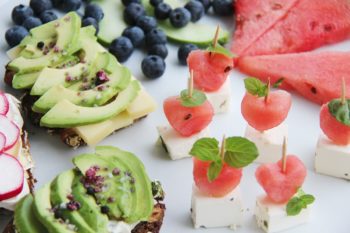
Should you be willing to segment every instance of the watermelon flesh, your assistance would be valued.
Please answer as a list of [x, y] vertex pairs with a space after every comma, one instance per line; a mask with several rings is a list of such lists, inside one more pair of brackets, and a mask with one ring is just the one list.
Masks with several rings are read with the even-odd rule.
[[324, 45], [342, 41], [350, 37], [350, 0], [301, 0], [298, 4], [291, 9], [285, 17], [278, 22], [268, 31], [252, 44], [249, 48], [245, 50], [244, 55], [261, 55], [276, 54], [300, 52], [309, 51]]
[[325, 103], [335, 98], [340, 98], [341, 92], [342, 78], [344, 78], [347, 86], [347, 98], [350, 98], [350, 52], [329, 52], [325, 51], [321, 52], [311, 52], [276, 55], [268, 55], [249, 57], [242, 57], [239, 59], [237, 64], [239, 69], [244, 73], [258, 78], [266, 83], [269, 76], [272, 83], [283, 77], [284, 81], [280, 87], [289, 90], [294, 90], [296, 91], [306, 98], [316, 103], [321, 104]]
[[233, 43], [231, 49], [233, 53], [239, 56], [244, 53], [247, 48], [254, 42], [258, 39], [288, 13], [289, 10], [299, 2], [299, 0], [238, 0], [235, 2], [236, 22], [236, 29], [234, 34]]

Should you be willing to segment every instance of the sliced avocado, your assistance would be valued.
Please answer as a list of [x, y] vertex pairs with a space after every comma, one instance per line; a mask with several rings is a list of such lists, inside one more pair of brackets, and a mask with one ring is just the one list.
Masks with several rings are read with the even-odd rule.
[[[174, 42], [181, 43], [190, 43], [205, 47], [209, 45], [212, 41], [215, 34], [216, 29], [217, 25], [209, 25], [204, 23], [198, 22], [194, 23], [190, 22], [185, 27], [181, 28], [176, 28], [171, 25], [169, 19], [164, 21], [159, 21], [158, 24], [161, 29], [163, 29], [169, 40]], [[221, 43], [225, 43], [228, 41], [230, 33], [228, 31], [221, 29], [217, 40]], [[173, 9], [179, 7], [183, 7], [186, 1], [176, 0], [164, 0], [164, 2], [170, 5]], [[141, 1], [149, 15], [154, 15], [154, 9], [150, 4], [148, 0], [141, 0]]]
[[[62, 100], [65, 99], [76, 105], [90, 107], [103, 105], [119, 92], [121, 90], [125, 88], [125, 83], [128, 84], [131, 78], [131, 74], [129, 70], [125, 67], [119, 64], [111, 54], [107, 53], [104, 55], [113, 57], [111, 60], [114, 64], [114, 72], [107, 76], [109, 80], [101, 85], [108, 88], [102, 89], [99, 88], [102, 86], [98, 86], [92, 89], [84, 91], [78, 91], [66, 88], [61, 85], [56, 85], [51, 88], [46, 92], [35, 102], [32, 109], [36, 112], [44, 113], [48, 111], [55, 105]], [[80, 83], [83, 85], [83, 82]]]
[[[60, 204], [66, 204], [70, 202], [68, 196], [72, 196], [72, 192], [71, 187], [72, 187], [75, 174], [73, 170], [69, 170], [62, 173], [57, 176], [51, 184], [50, 189], [51, 187], [50, 197], [51, 203], [53, 207], [60, 208]], [[94, 231], [85, 220], [81, 215], [79, 210], [70, 210], [65, 207], [65, 209], [60, 209], [64, 220], [70, 220], [68, 221], [76, 226], [76, 231], [80, 233], [94, 233]], [[75, 200], [74, 194], [73, 196], [74, 200]]]
[[18, 89], [26, 89], [32, 87], [32, 86], [40, 75], [40, 70], [39, 72], [25, 73], [24, 74], [20, 73], [21, 72], [15, 74], [13, 78], [12, 83], [13, 88]]
[[[98, 39], [101, 43], [105, 45], [109, 45], [113, 40], [121, 35], [123, 31], [127, 26], [123, 18], [123, 12], [124, 6], [123, 6], [121, 1], [109, 0], [104, 0], [102, 1], [98, 0], [94, 0], [93, 2], [99, 5], [102, 9], [104, 13], [104, 18], [100, 21], [99, 26]], [[113, 28], [110, 27], [111, 22], [113, 22]]]
[[72, 189], [72, 193], [76, 201], [78, 201], [81, 205], [79, 212], [84, 219], [89, 225], [96, 233], [109, 233], [107, 226], [109, 221], [107, 215], [101, 213], [100, 208], [96, 201], [92, 195], [88, 195], [86, 190], [81, 181], [83, 177], [80, 173], [79, 175], [76, 174], [73, 182]]
[[64, 222], [59, 220], [54, 217], [54, 213], [52, 210], [52, 206], [50, 200], [50, 184], [47, 184], [40, 189], [36, 191], [34, 198], [33, 207], [33, 211], [36, 218], [37, 219], [44, 225], [47, 230], [42, 232], [59, 233], [74, 233], [75, 231], [70, 229], [68, 225]]
[[[97, 166], [98, 168], [96, 175], [104, 177], [103, 189], [94, 196], [100, 204], [109, 207], [109, 211], [108, 214], [111, 219], [122, 219], [130, 224], [142, 220], [147, 220], [153, 210], [153, 199], [151, 189], [151, 183], [147, 175], [141, 162], [131, 153], [125, 153], [117, 148], [109, 147], [101, 147], [97, 149], [96, 154], [86, 154], [78, 156], [73, 159], [73, 162], [84, 175], [87, 171]], [[113, 198], [112, 202], [109, 200]]]
[[145, 170], [143, 163], [133, 154], [129, 152], [123, 151], [118, 148], [110, 146], [96, 146], [96, 154], [108, 157], [108, 161], [109, 160], [116, 164], [120, 164], [124, 163], [124, 166], [131, 172], [133, 177], [135, 180], [135, 194], [136, 198], [133, 198], [132, 212], [126, 221], [131, 223], [139, 220], [143, 220], [147, 221], [152, 212], [153, 208], [153, 196], [152, 191], [151, 182]]
[[85, 63], [79, 63], [74, 66], [62, 69], [51, 68], [47, 67], [42, 70], [39, 76], [33, 86], [30, 93], [32, 95], [42, 95], [53, 86], [61, 84], [61, 85], [66, 86], [72, 85], [73, 81], [78, 81], [89, 74], [89, 70], [90, 66]]
[[16, 228], [16, 232], [23, 233], [39, 233], [46, 232], [45, 228], [44, 227], [35, 217], [32, 210], [33, 199], [32, 195], [29, 194], [21, 199], [16, 205], [15, 209], [14, 218], [14, 224]]
[[57, 54], [56, 54], [52, 52], [44, 56], [32, 59], [28, 58], [20, 57], [16, 58], [10, 62], [7, 66], [8, 69], [18, 72], [25, 73], [34, 72], [39, 71], [48, 66], [52, 66], [54, 64], [59, 62], [61, 57]]
[[78, 106], [73, 104], [67, 100], [62, 100], [52, 108], [41, 118], [40, 123], [41, 126], [52, 128], [68, 128], [77, 126], [90, 124], [103, 121], [112, 117], [125, 110], [128, 106], [136, 97], [140, 89], [139, 82], [135, 80], [130, 82], [129, 86], [118, 94], [118, 96], [110, 103], [106, 105], [98, 107], [84, 107]]

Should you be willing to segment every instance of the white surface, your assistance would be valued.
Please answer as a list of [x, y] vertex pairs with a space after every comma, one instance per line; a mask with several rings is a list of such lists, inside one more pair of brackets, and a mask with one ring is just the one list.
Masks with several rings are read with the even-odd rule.
[[[139, 156], [144, 163], [150, 176], [161, 181], [166, 191], [166, 200], [167, 210], [162, 233], [226, 233], [233, 232], [228, 229], [194, 229], [191, 220], [190, 214], [192, 183], [192, 163], [191, 159], [171, 161], [162, 148], [154, 146], [159, 136], [155, 126], [167, 123], [162, 110], [162, 102], [166, 97], [177, 94], [186, 87], [188, 75], [187, 67], [178, 65], [176, 47], [171, 45], [169, 55], [166, 60], [167, 70], [163, 77], [156, 80], [148, 80], [143, 78], [140, 68], [141, 60], [146, 55], [138, 50], [126, 64], [141, 81], [146, 88], [155, 97], [159, 107], [156, 112], [133, 126], [123, 130], [105, 139], [100, 145], [113, 145], [132, 152]], [[309, 233], [313, 232], [324, 233], [349, 233], [350, 225], [349, 217], [350, 213], [350, 183], [344, 180], [321, 175], [314, 172], [314, 155], [319, 133], [319, 106], [308, 101], [297, 95], [292, 96], [293, 103], [286, 122], [289, 126], [289, 141], [288, 152], [298, 155], [304, 162], [308, 170], [308, 174], [303, 187], [307, 193], [312, 193], [316, 198], [310, 222], [297, 228], [283, 233]], [[92, 152], [92, 148], [84, 148], [73, 150], [62, 144], [57, 136], [49, 136], [45, 131], [28, 125], [29, 129], [33, 156], [36, 161], [35, 175], [38, 180], [37, 188], [50, 181], [60, 172], [72, 168], [71, 160], [73, 156], [85, 152]], [[227, 136], [238, 135], [244, 135], [246, 123], [241, 115], [240, 106], [244, 93], [243, 75], [233, 70], [231, 77], [232, 96], [230, 113], [215, 116], [210, 126], [212, 135], [221, 140], [223, 133]], [[257, 164], [253, 164], [245, 169], [240, 186], [246, 211], [243, 226], [235, 232], [240, 233], [254, 233], [263, 232], [257, 227], [253, 214], [256, 198], [264, 192], [255, 179], [254, 174]], [[4, 67], [8, 61], [5, 52], [8, 48], [5, 44], [4, 39], [5, 30], [11, 25], [10, 13], [12, 9], [19, 0], [0, 0], [0, 31], [1, 36], [0, 47], [0, 63], [1, 74], [4, 74]], [[341, 50], [350, 50], [350, 40], [325, 49]], [[7, 219], [0, 217], [0, 229], [4, 226]], [[226, 21], [226, 26], [232, 25], [233, 18]], [[4, 89], [5, 85], [1, 80], [0, 88]], [[14, 93], [10, 88], [6, 86], [5, 90]]]
[[259, 155], [255, 162], [262, 163], [272, 163], [276, 162], [281, 159], [284, 138], [288, 139], [288, 125], [285, 123], [281, 123], [281, 124], [271, 129], [262, 132], [258, 131], [247, 124], [245, 133], [245, 137], [254, 142], [258, 149]]
[[210, 197], [206, 195], [201, 193], [199, 189], [193, 184], [191, 207], [192, 212], [191, 215], [193, 222], [195, 228], [227, 228], [236, 229], [242, 225], [244, 211], [242, 203], [242, 197], [241, 192], [239, 186], [223, 197], [216, 198], [214, 197]]
[[320, 173], [332, 176], [346, 179], [350, 179], [350, 146], [340, 146], [335, 144], [330, 140], [322, 133], [319, 138], [315, 155], [315, 170]]
[[204, 129], [198, 133], [189, 137], [185, 137], [181, 136], [178, 132], [171, 127], [172, 126], [166, 125], [168, 126], [157, 126], [157, 129], [162, 140], [165, 145], [168, 152], [168, 154], [172, 160], [175, 160], [192, 157], [188, 154], [191, 150], [194, 143], [199, 139], [205, 137], [210, 137], [208, 127]]
[[310, 212], [312, 216], [312, 211], [309, 210], [313, 208], [308, 206], [307, 208], [302, 210], [298, 215], [294, 216], [287, 216], [286, 211], [286, 204], [276, 204], [266, 199], [266, 195], [262, 195], [257, 198], [256, 203], [255, 214], [258, 225], [266, 232], [270, 233], [279, 232], [288, 229], [297, 228], [295, 229], [297, 232], [299, 226], [303, 224], [309, 222]]
[[230, 110], [231, 92], [231, 85], [230, 78], [227, 78], [227, 79], [223, 84], [219, 90], [212, 92], [207, 92], [205, 93], [209, 102], [211, 103], [214, 109], [214, 114], [221, 113], [225, 113], [229, 111]]

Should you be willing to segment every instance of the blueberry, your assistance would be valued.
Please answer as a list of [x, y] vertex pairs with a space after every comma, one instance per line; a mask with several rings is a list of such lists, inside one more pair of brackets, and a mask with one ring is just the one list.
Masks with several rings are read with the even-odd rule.
[[204, 8], [203, 4], [195, 0], [190, 0], [185, 6], [185, 7], [191, 14], [191, 21], [193, 22], [197, 22], [204, 14]]
[[165, 71], [166, 65], [164, 61], [160, 56], [154, 55], [148, 55], [148, 56], [144, 58], [141, 64], [141, 67], [143, 72], [145, 76], [151, 79], [154, 79], [159, 77], [163, 75], [164, 71]]
[[165, 44], [156, 44], [152, 45], [149, 49], [149, 50], [148, 54], [153, 55], [157, 55], [163, 58], [164, 59], [166, 58], [168, 54], [168, 50]]
[[155, 7], [156, 6], [163, 2], [163, 0], [150, 0], [150, 4]]
[[144, 7], [140, 4], [136, 3], [131, 3], [125, 8], [123, 16], [124, 17], [124, 21], [130, 25], [134, 25], [136, 24], [136, 20], [141, 16], [147, 15], [146, 14]]
[[29, 34], [28, 30], [22, 26], [15, 26], [7, 30], [5, 34], [5, 38], [7, 42], [10, 47], [13, 47], [17, 45], [21, 42], [23, 38]]
[[33, 10], [36, 15], [40, 15], [44, 11], [52, 9], [53, 7], [51, 0], [30, 0], [30, 6]]
[[88, 4], [85, 9], [85, 13], [84, 17], [90, 17], [95, 18], [97, 22], [98, 22], [103, 19], [104, 15], [104, 13], [102, 9], [99, 5], [92, 3], [90, 4]]
[[117, 58], [119, 62], [123, 62], [127, 60], [130, 56], [132, 53], [134, 48], [132, 43], [130, 39], [126, 37], [122, 36], [118, 38], [114, 40], [113, 40], [109, 47], [109, 52], [110, 52]]
[[136, 26], [132, 26], [127, 28], [123, 31], [122, 36], [128, 37], [131, 41], [134, 47], [138, 47], [143, 44], [144, 38], [145, 40], [145, 35], [143, 30], [140, 27]]
[[136, 3], [141, 4], [141, 0], [122, 0], [123, 5], [126, 6], [127, 6], [132, 3]]
[[208, 11], [211, 5], [211, 0], [197, 0], [195, 1], [201, 2], [204, 7], [206, 13]]
[[96, 30], [96, 34], [97, 34], [99, 30], [99, 27], [98, 23], [95, 18], [89, 17], [85, 18], [82, 21], [82, 27], [84, 27], [92, 25]]
[[173, 27], [178, 28], [179, 28], [183, 27], [187, 25], [191, 19], [191, 14], [186, 8], [180, 7], [171, 11], [169, 17], [171, 23]]
[[42, 23], [40, 19], [36, 17], [30, 16], [32, 17], [28, 17], [23, 23], [22, 26], [26, 28], [28, 30], [32, 29], [33, 28], [41, 25]]
[[166, 35], [163, 30], [158, 28], [154, 28], [146, 34], [145, 41], [146, 41], [146, 45], [149, 46], [156, 44], [165, 44], [167, 42], [167, 38]]
[[187, 58], [189, 54], [191, 51], [199, 49], [196, 45], [192, 44], [183, 44], [179, 47], [178, 52], [178, 59], [181, 65], [187, 65]]
[[157, 27], [157, 21], [154, 17], [148, 16], [142, 16], [137, 19], [136, 24], [138, 26], [146, 33], [153, 29]]
[[78, 10], [82, 4], [82, 0], [62, 0], [62, 2], [60, 6], [60, 9], [65, 12], [74, 11]]
[[170, 5], [166, 3], [161, 3], [157, 5], [154, 10], [155, 17], [160, 20], [164, 20], [168, 18], [172, 9]]
[[13, 22], [19, 25], [21, 25], [25, 19], [31, 16], [33, 16], [34, 13], [32, 9], [28, 6], [26, 6], [21, 4], [17, 6], [12, 10], [12, 18]]
[[40, 14], [40, 18], [43, 24], [44, 22], [44, 24], [55, 20], [58, 18], [56, 14], [52, 11], [50, 10], [46, 10], [48, 11], [45, 11]]
[[233, 4], [232, 0], [216, 0], [212, 2], [213, 9], [215, 14], [222, 16], [226, 16], [234, 14], [233, 13]]
[[63, 5], [63, 0], [52, 0], [53, 7], [60, 9], [61, 9], [62, 3]]

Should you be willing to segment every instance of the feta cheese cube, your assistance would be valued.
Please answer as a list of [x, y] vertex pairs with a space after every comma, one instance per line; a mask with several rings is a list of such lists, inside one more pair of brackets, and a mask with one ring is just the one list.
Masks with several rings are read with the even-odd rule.
[[228, 77], [219, 90], [212, 92], [205, 92], [206, 95], [209, 102], [212, 104], [214, 111], [215, 114], [220, 113], [224, 113], [229, 111], [229, 110], [231, 95], [230, 78]]
[[310, 210], [310, 206], [303, 210], [297, 215], [295, 216], [288, 216], [286, 212], [286, 204], [276, 204], [272, 202], [264, 195], [257, 198], [256, 203], [255, 211], [255, 215], [258, 226], [264, 230], [265, 232], [270, 233], [282, 231], [287, 229], [292, 228], [305, 223], [308, 222]]
[[198, 139], [209, 136], [208, 130], [207, 128], [196, 134], [189, 137], [185, 137], [181, 135], [175, 130], [170, 126], [158, 126], [157, 129], [163, 144], [168, 153], [172, 160], [175, 160], [190, 157], [189, 153], [192, 148], [193, 145]]
[[287, 124], [282, 123], [276, 127], [265, 131], [261, 132], [248, 125], [247, 125], [245, 133], [245, 137], [254, 142], [258, 149], [259, 155], [255, 162], [262, 163], [272, 163], [277, 162], [281, 158], [283, 146], [283, 142], [284, 138], [288, 136], [288, 128]]
[[193, 184], [192, 197], [191, 216], [193, 221], [194, 227], [197, 228], [202, 227], [206, 228], [219, 227], [228, 227], [234, 229], [242, 225], [243, 219], [243, 210], [240, 189], [241, 188], [237, 187], [230, 193], [223, 197], [218, 198], [212, 197], [207, 196], [201, 193], [199, 189]]
[[325, 135], [321, 134], [318, 140], [317, 147], [315, 155], [315, 168], [316, 172], [332, 176], [346, 179], [350, 180], [350, 145], [346, 146], [342, 146], [334, 144], [331, 140], [326, 137]]

